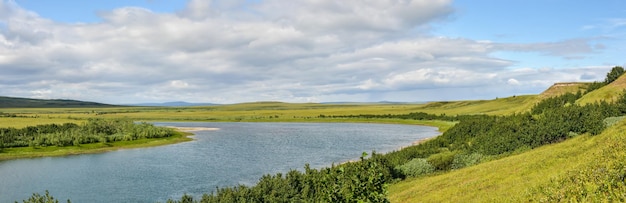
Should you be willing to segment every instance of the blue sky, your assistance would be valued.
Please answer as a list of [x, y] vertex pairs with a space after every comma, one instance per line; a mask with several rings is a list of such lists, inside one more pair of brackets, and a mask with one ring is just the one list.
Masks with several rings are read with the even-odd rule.
[[484, 0], [397, 0], [347, 1], [216, 0], [167, 1], [163, 0], [87, 1], [0, 0], [0, 95], [39, 98], [67, 98], [112, 103], [131, 103], [177, 101], [228, 103], [260, 101], [311, 102], [358, 101], [414, 101], [487, 99], [524, 94], [537, 94], [556, 82], [601, 80], [613, 66], [622, 66], [626, 34], [626, 3], [618, 0], [585, 1], [549, 0], [514, 0], [506, 1]]

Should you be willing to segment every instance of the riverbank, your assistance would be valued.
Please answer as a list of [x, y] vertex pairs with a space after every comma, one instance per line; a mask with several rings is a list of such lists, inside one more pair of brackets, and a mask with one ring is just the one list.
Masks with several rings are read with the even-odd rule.
[[0, 161], [7, 160], [27, 158], [50, 157], [67, 156], [71, 155], [90, 154], [101, 153], [123, 149], [143, 148], [150, 147], [160, 146], [179, 143], [194, 140], [188, 136], [192, 135], [192, 133], [177, 130], [173, 136], [162, 138], [143, 139], [131, 141], [124, 141], [105, 143], [84, 144], [79, 146], [73, 146], [59, 147], [55, 146], [41, 147], [29, 147], [7, 148], [0, 150]]
[[166, 126], [164, 127], [171, 128], [172, 128], [178, 131], [186, 132], [190, 133], [200, 131], [212, 131], [219, 130], [219, 128], [215, 128], [201, 127], [184, 127], [170, 126]]

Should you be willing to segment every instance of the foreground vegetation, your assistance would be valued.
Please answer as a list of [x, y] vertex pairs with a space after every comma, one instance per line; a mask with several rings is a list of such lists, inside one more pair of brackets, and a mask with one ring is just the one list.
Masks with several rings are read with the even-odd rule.
[[625, 191], [623, 178], [626, 173], [623, 162], [626, 158], [626, 153], [622, 150], [626, 142], [626, 121], [621, 121], [597, 136], [585, 135], [579, 136], [557, 144], [544, 146], [524, 153], [517, 153], [508, 157], [445, 173], [414, 178], [391, 185], [389, 189], [389, 199], [393, 202], [625, 202]]

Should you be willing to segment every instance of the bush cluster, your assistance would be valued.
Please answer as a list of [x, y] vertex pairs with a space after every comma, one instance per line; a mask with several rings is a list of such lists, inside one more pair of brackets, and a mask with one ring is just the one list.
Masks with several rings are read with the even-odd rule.
[[76, 146], [81, 144], [115, 142], [118, 141], [129, 141], [147, 138], [153, 138], [168, 137], [173, 135], [174, 131], [171, 129], [163, 127], [157, 127], [151, 124], [145, 123], [135, 123], [129, 119], [89, 119], [84, 125], [78, 125], [73, 123], [59, 124], [52, 124], [32, 126], [20, 129], [12, 128], [0, 128], [0, 148], [13, 147], [19, 147], [72, 146]]
[[396, 170], [400, 171], [402, 174], [408, 177], [418, 177], [424, 175], [429, 174], [435, 171], [435, 167], [432, 166], [427, 160], [428, 159], [420, 158], [416, 158], [404, 164], [397, 167], [396, 166]]

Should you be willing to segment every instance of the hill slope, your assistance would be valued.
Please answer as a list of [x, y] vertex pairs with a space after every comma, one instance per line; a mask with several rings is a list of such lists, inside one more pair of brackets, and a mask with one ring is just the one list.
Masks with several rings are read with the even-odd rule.
[[36, 99], [22, 98], [8, 97], [4, 97], [0, 96], [0, 108], [67, 108], [90, 107], [112, 107], [115, 105], [101, 104], [103, 103], [90, 102], [71, 100], [66, 100], [56, 99], [52, 100]]
[[579, 91], [583, 91], [587, 89], [587, 86], [591, 83], [577, 82], [570, 82], [566, 83], [556, 83], [540, 94], [539, 97], [543, 99], [562, 95], [566, 93], [576, 93]]
[[[616, 182], [618, 186], [607, 186], [614, 190], [621, 191], [625, 189], [623, 181], [620, 188], [618, 179], [626, 174], [622, 161], [626, 159], [626, 152], [619, 150], [626, 146], [626, 122], [622, 121], [606, 130], [602, 134], [595, 136], [584, 135], [560, 143], [542, 147], [520, 154], [439, 175], [407, 180], [391, 186], [389, 198], [393, 202], [527, 202], [531, 199], [547, 201], [558, 201], [552, 196], [574, 191], [573, 194], [566, 194], [563, 198], [581, 198], [588, 201], [594, 198], [609, 198], [600, 190], [607, 187], [605, 183]], [[623, 170], [612, 176], [611, 169], [615, 168]], [[568, 183], [568, 180], [583, 182]], [[586, 196], [577, 196], [576, 193], [583, 194]], [[588, 176], [586, 172], [594, 173]], [[545, 195], [546, 191], [552, 195]]]
[[505, 115], [515, 113], [519, 113], [527, 111], [533, 107], [537, 103], [544, 99], [562, 95], [566, 93], [575, 93], [586, 90], [589, 83], [579, 82], [571, 82], [567, 83], [556, 83], [545, 91], [538, 95], [527, 95], [515, 96], [503, 98], [499, 98], [492, 100], [455, 101], [431, 102], [412, 109], [414, 111], [418, 111], [427, 113], [438, 114], [444, 113], [449, 115], [462, 114], [477, 114], [500, 115]]
[[613, 102], [623, 93], [626, 88], [626, 73], [611, 83], [601, 88], [591, 92], [585, 95], [577, 101], [577, 104], [581, 104], [581, 105], [593, 103], [601, 101]]
[[520, 96], [515, 96], [490, 100], [457, 101], [431, 102], [411, 109], [411, 111], [435, 114], [441, 114], [443, 113], [448, 115], [467, 114], [478, 114], [501, 115], [523, 112], [529, 110], [539, 99], [537, 95], [524, 95]]

